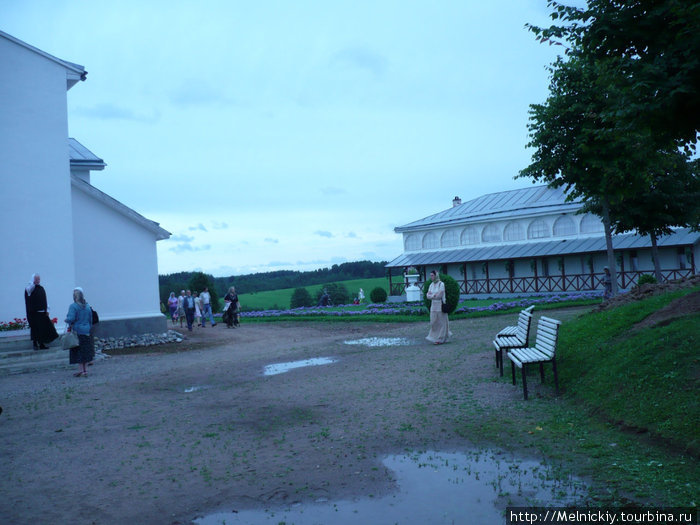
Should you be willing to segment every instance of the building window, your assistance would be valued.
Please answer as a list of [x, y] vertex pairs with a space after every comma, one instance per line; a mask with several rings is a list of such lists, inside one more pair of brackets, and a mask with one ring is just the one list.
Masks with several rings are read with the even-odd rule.
[[476, 244], [479, 242], [478, 233], [474, 227], [470, 227], [465, 229], [464, 229], [461, 235], [461, 245], [467, 245]]
[[500, 229], [494, 224], [489, 224], [484, 227], [482, 234], [482, 242], [497, 242], [501, 240]]
[[638, 271], [638, 258], [637, 251], [633, 250], [629, 252], [630, 263], [631, 271]]
[[405, 237], [405, 251], [415, 251], [420, 250], [421, 244], [419, 236], [414, 234], [411, 234]]
[[528, 228], [528, 239], [533, 239], [546, 238], [551, 236], [549, 230], [548, 226], [544, 220], [539, 219], [531, 222]]
[[680, 246], [677, 250], [678, 260], [679, 269], [684, 270], [688, 267], [687, 266], [686, 264], [687, 258], [685, 248], [681, 247]]
[[542, 276], [545, 277], [549, 277], [549, 267], [548, 260], [546, 259], [542, 259], [541, 263], [542, 269]]
[[459, 236], [455, 230], [448, 230], [443, 233], [441, 240], [441, 245], [443, 248], [448, 247], [453, 247], [459, 245]]
[[505, 241], [515, 241], [524, 240], [525, 236], [522, 228], [520, 223], [512, 222], [507, 224], [504, 230], [503, 237]]
[[572, 218], [568, 216], [564, 215], [557, 218], [554, 223], [553, 228], [553, 232], [554, 236], [571, 236], [576, 234], [576, 227], [574, 222]]
[[422, 247], [424, 249], [437, 249], [439, 246], [439, 242], [438, 237], [436, 233], [431, 232], [426, 234], [423, 238]]
[[603, 225], [600, 219], [594, 215], [590, 214], [585, 214], [581, 220], [580, 225], [580, 233], [598, 233], [604, 231]]
[[473, 264], [470, 264], [471, 270], [472, 280], [476, 280], [477, 278], [477, 266], [475, 263], [471, 263]]

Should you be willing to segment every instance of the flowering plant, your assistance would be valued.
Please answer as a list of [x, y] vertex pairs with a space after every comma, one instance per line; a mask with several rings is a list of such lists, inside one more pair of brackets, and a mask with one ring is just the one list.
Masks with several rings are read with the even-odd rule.
[[0, 322], [0, 331], [4, 331], [21, 330], [27, 328], [28, 324], [26, 318], [21, 319], [19, 318], [14, 318], [14, 320], [9, 322]]
[[407, 275], [417, 275], [418, 273], [417, 269], [416, 268], [412, 266], [413, 267], [409, 267], [407, 271]]

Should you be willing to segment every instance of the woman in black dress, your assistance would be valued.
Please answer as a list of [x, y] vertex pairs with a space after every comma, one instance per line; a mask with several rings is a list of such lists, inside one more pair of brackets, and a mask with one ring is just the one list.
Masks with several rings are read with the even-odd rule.
[[234, 328], [240, 325], [239, 316], [240, 308], [240, 304], [234, 287], [232, 285], [224, 298], [226, 305], [222, 319], [228, 328]]

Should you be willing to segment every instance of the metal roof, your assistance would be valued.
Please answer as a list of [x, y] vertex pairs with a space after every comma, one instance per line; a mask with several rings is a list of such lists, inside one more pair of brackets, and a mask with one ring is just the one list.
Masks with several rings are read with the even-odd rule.
[[463, 203], [438, 213], [393, 229], [398, 233], [425, 229], [429, 227], [463, 224], [491, 220], [505, 219], [549, 213], [562, 213], [576, 211], [583, 205], [581, 200], [566, 201], [567, 193], [564, 187], [550, 188], [546, 185], [488, 194]]
[[71, 166], [77, 167], [78, 166], [94, 170], [102, 170], [107, 165], [102, 159], [98, 157], [74, 138], [68, 138], [70, 160]]
[[[541, 257], [599, 252], [606, 252], [605, 237], [600, 237], [574, 239], [493, 246], [486, 246], [449, 250], [425, 252], [405, 253], [387, 264], [387, 268], [441, 264]], [[694, 232], [686, 228], [677, 229], [673, 234], [660, 237], [657, 242], [659, 247], [694, 245], [700, 241], [700, 232]], [[632, 233], [613, 236], [613, 247], [617, 250], [625, 250], [647, 248], [651, 247], [649, 236], [642, 236]]]

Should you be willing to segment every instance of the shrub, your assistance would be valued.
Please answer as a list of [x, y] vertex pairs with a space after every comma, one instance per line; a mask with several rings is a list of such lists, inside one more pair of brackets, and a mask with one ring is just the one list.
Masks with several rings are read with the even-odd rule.
[[[440, 273], [440, 280], [445, 284], [446, 297], [446, 301], [449, 307], [449, 313], [453, 313], [459, 303], [460, 293], [459, 285], [456, 280], [448, 275]], [[424, 283], [423, 288], [424, 302], [429, 311], [431, 307], [431, 300], [427, 299], [427, 294], [431, 281], [429, 280]]]
[[348, 304], [350, 301], [350, 296], [345, 285], [337, 283], [330, 283], [323, 286], [316, 294], [316, 303], [318, 304], [323, 293], [324, 288], [328, 293], [331, 300], [331, 304], [335, 305]]
[[374, 303], [381, 303], [386, 302], [387, 298], [387, 293], [385, 289], [381, 287], [375, 287], [370, 293], [370, 300]]
[[649, 274], [642, 274], [639, 278], [637, 284], [640, 287], [645, 284], [655, 284], [658, 282], [657, 280], [653, 275]]
[[309, 307], [314, 306], [314, 303], [310, 293], [306, 288], [296, 288], [293, 293], [290, 303], [290, 308], [292, 309], [302, 307]]

